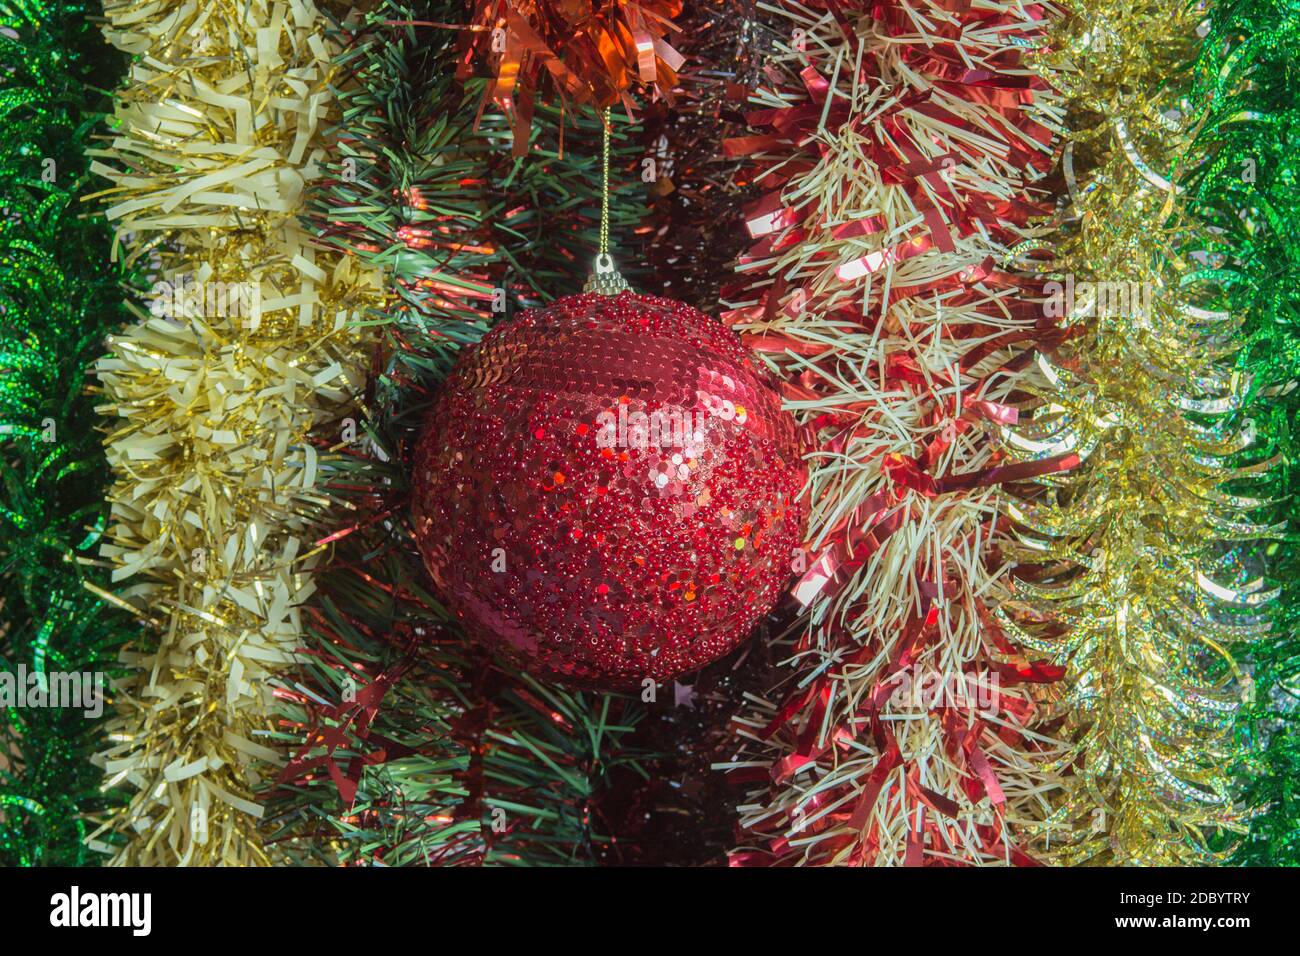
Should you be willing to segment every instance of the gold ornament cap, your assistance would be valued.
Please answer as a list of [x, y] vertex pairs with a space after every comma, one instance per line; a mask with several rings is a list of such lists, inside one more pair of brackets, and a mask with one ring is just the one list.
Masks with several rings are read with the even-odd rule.
[[584, 293], [595, 293], [608, 296], [613, 296], [630, 289], [629, 285], [618, 271], [611, 255], [607, 252], [601, 252], [595, 259], [594, 270], [589, 276], [583, 289]]

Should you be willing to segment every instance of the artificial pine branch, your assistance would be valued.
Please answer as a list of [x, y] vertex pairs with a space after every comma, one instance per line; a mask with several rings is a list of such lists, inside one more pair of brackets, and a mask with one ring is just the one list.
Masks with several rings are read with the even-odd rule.
[[[306, 610], [309, 664], [281, 693], [286, 739], [295, 752], [273, 799], [272, 840], [293, 860], [399, 865], [592, 863], [605, 842], [596, 798], [613, 769], [639, 766], [623, 742], [640, 714], [630, 700], [554, 689], [494, 662], [460, 633], [429, 589], [406, 513], [411, 457], [429, 400], [461, 348], [519, 308], [577, 289], [595, 251], [599, 205], [599, 120], [580, 116], [560, 152], [558, 127], [536, 122], [528, 155], [515, 159], [506, 121], [489, 113], [475, 126], [479, 89], [455, 80], [455, 34], [418, 23], [455, 21], [458, 2], [412, 3], [390, 0], [340, 40], [341, 163], [325, 176], [312, 215], [321, 241], [384, 270], [389, 296], [369, 317], [379, 331], [364, 422], [343, 422], [320, 443], [337, 451], [336, 480], [329, 490], [338, 520], [318, 596]], [[615, 224], [639, 218], [627, 186], [612, 197]], [[559, 111], [541, 106], [538, 119], [559, 122]]]

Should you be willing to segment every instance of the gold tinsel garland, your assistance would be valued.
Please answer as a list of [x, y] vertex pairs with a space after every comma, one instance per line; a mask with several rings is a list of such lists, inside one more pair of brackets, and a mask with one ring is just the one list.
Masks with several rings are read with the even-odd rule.
[[127, 255], [152, 263], [159, 281], [137, 324], [113, 339], [99, 369], [108, 424], [107, 449], [116, 474], [105, 556], [114, 564], [120, 595], [158, 623], [157, 645], [123, 655], [132, 673], [117, 690], [111, 745], [102, 756], [108, 786], [126, 784], [136, 790], [126, 810], [103, 822], [91, 838], [119, 864], [257, 864], [271, 861], [258, 836], [257, 788], [281, 758], [269, 716], [275, 676], [291, 665], [301, 644], [298, 606], [312, 593], [312, 569], [319, 555], [312, 529], [327, 499], [319, 492], [330, 465], [310, 439], [314, 431], [345, 416], [365, 381], [361, 334], [350, 323], [380, 293], [377, 275], [361, 273], [351, 257], [315, 249], [297, 219], [325, 152], [335, 98], [329, 86], [332, 54], [324, 13], [310, 0], [108, 0], [106, 36], [136, 58], [117, 103], [112, 141], [93, 168], [115, 184], [104, 194]]
[[1071, 199], [1052, 245], [1053, 300], [1045, 302], [1075, 333], [1063, 346], [1037, 356], [1039, 406], [1028, 424], [1004, 430], [1008, 446], [1025, 459], [1076, 451], [1083, 463], [1066, 475], [1047, 478], [1011, 512], [1021, 530], [1016, 594], [999, 612], [1013, 638], [1066, 666], [1066, 680], [1048, 692], [1043, 724], [1071, 744], [1048, 768], [1063, 774], [1044, 817], [1030, 828], [1038, 858], [1057, 863], [1189, 865], [1216, 861], [1213, 834], [1241, 829], [1229, 788], [1233, 717], [1250, 689], [1230, 655], [1233, 645], [1267, 628], [1258, 607], [1270, 598], [1233, 546], [1270, 533], [1247, 519], [1254, 501], [1225, 493], [1225, 481], [1246, 477], [1228, 462], [1250, 442], [1249, 430], [1235, 416], [1247, 386], [1230, 361], [1238, 318], [1216, 309], [1213, 264], [1198, 260], [1198, 225], [1183, 209], [1178, 185], [1201, 106], [1185, 95], [1200, 13], [1172, 0], [1081, 4], [1057, 34], [1046, 75], [1067, 96], [1070, 138], [1062, 164]]

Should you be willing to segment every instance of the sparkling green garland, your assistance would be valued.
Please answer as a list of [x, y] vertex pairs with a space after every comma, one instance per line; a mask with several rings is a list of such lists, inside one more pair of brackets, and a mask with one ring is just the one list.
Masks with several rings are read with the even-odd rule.
[[1300, 865], [1300, 604], [1300, 494], [1297, 434], [1300, 400], [1300, 144], [1300, 3], [1295, 0], [1224, 0], [1211, 6], [1207, 33], [1197, 67], [1196, 101], [1210, 103], [1210, 112], [1197, 141], [1211, 159], [1195, 171], [1188, 184], [1195, 209], [1215, 227], [1219, 245], [1206, 265], [1226, 278], [1230, 294], [1223, 307], [1246, 316], [1239, 369], [1251, 378], [1248, 415], [1258, 433], [1251, 459], [1270, 468], [1269, 500], [1263, 510], [1284, 529], [1282, 541], [1265, 545], [1243, 560], [1283, 589], [1272, 615], [1272, 631], [1248, 648], [1247, 659], [1254, 684], [1254, 699], [1238, 726], [1248, 755], [1240, 771], [1244, 799], [1252, 814], [1250, 833], [1233, 859], [1245, 865]]
[[85, 716], [96, 708], [34, 706], [33, 679], [18, 684], [20, 671], [111, 675], [118, 650], [134, 631], [131, 620], [86, 589], [102, 576], [90, 561], [104, 524], [103, 491], [107, 478], [86, 372], [102, 350], [104, 336], [123, 322], [122, 270], [109, 262], [110, 238], [103, 220], [79, 200], [87, 192], [88, 145], [123, 66], [119, 55], [107, 47], [93, 18], [99, 4], [66, 0], [0, 0], [0, 118], [6, 129], [0, 148], [0, 672], [6, 683], [0, 690], [0, 865], [81, 865], [96, 860], [83, 844], [86, 816], [104, 808], [111, 798], [99, 792], [100, 771], [88, 762], [102, 735], [102, 721]]

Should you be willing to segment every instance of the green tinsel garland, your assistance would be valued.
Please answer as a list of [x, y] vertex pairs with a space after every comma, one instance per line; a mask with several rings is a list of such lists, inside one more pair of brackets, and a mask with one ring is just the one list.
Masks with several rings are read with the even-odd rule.
[[[455, 22], [464, 10], [457, 0], [417, 4], [388, 0], [369, 15], [339, 59], [342, 165], [327, 171], [317, 195], [313, 225], [322, 240], [383, 269], [394, 297], [370, 318], [379, 327], [366, 417], [322, 438], [323, 447], [342, 441], [331, 489], [340, 519], [331, 559], [318, 577], [320, 595], [305, 611], [312, 659], [296, 686], [282, 688], [285, 719], [303, 734], [285, 737], [296, 757], [281, 778], [269, 822], [293, 862], [412, 864], [593, 864], [603, 841], [594, 803], [614, 769], [640, 770], [623, 740], [641, 715], [631, 700], [557, 690], [492, 661], [458, 632], [431, 592], [408, 526], [405, 499], [413, 450], [430, 396], [463, 346], [523, 307], [578, 289], [595, 249], [599, 195], [599, 121], [592, 114], [567, 132], [563, 155], [557, 146], [559, 111], [539, 106], [528, 157], [513, 158], [508, 123], [489, 112], [474, 129], [481, 86], [461, 87], [455, 79], [456, 33], [426, 24]], [[615, 229], [639, 216], [628, 185], [613, 197]]]
[[[88, 146], [125, 64], [104, 41], [95, 20], [99, 3], [37, 0], [0, 0], [0, 119], [6, 128], [0, 147], [0, 617], [0, 670], [17, 678], [17, 671], [112, 675], [118, 650], [136, 631], [129, 617], [103, 602], [84, 586], [107, 577], [91, 561], [104, 526], [103, 490], [108, 479], [86, 374], [103, 349], [104, 336], [126, 320], [121, 287], [127, 276], [109, 261], [110, 235], [102, 218], [79, 200], [87, 192]], [[84, 716], [91, 708], [19, 706], [0, 692], [5, 717], [0, 723], [0, 865], [80, 865], [97, 860], [83, 844], [86, 816], [107, 807], [112, 798], [99, 792], [100, 771], [87, 760], [101, 745], [102, 721]]]
[[1208, 30], [1197, 70], [1196, 102], [1209, 102], [1211, 111], [1198, 140], [1211, 159], [1195, 171], [1189, 185], [1194, 206], [1216, 229], [1219, 242], [1208, 265], [1226, 274], [1231, 295], [1225, 306], [1246, 316], [1240, 369], [1252, 377], [1247, 416], [1254, 421], [1258, 439], [1251, 455], [1259, 462], [1273, 461], [1269, 488], [1274, 520], [1284, 523], [1284, 538], [1245, 558], [1281, 586], [1270, 633], [1247, 649], [1255, 695], [1238, 726], [1248, 755], [1240, 773], [1246, 802], [1254, 814], [1249, 835], [1236, 852], [1235, 862], [1248, 865], [1300, 865], [1300, 626], [1300, 496], [1297, 427], [1300, 422], [1300, 124], [1300, 3], [1295, 0], [1224, 0], [1211, 6]]

